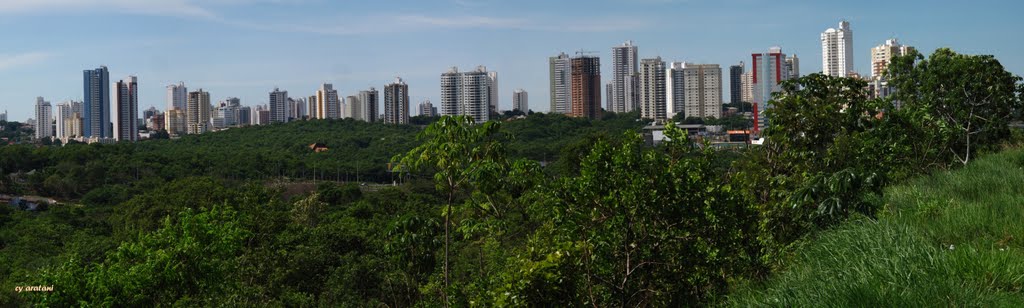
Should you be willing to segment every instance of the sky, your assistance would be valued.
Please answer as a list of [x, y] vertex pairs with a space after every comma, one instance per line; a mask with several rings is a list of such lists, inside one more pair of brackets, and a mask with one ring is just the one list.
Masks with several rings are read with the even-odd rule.
[[152, 106], [166, 109], [166, 85], [184, 82], [190, 91], [201, 88], [211, 93], [212, 102], [238, 96], [244, 105], [266, 104], [273, 88], [287, 90], [292, 98], [312, 96], [321, 83], [332, 83], [343, 98], [374, 86], [379, 90], [399, 76], [409, 84], [412, 107], [424, 100], [439, 102], [440, 74], [454, 66], [470, 71], [480, 64], [499, 74], [499, 109], [511, 109], [513, 89], [522, 88], [529, 92], [529, 107], [537, 112], [549, 110], [548, 57], [564, 52], [589, 51], [602, 58], [602, 83], [610, 81], [610, 48], [632, 39], [642, 58], [661, 56], [665, 61], [720, 64], [724, 73], [723, 96], [728, 97], [728, 66], [750, 60], [750, 54], [776, 46], [800, 58], [802, 75], [821, 71], [820, 33], [846, 19], [853, 29], [855, 70], [865, 75], [870, 74], [869, 49], [892, 37], [927, 54], [943, 46], [965, 54], [992, 54], [1012, 73], [1024, 76], [1024, 40], [1018, 30], [1024, 28], [1024, 1], [1007, 0], [935, 1], [597, 0], [569, 1], [539, 0], [421, 0], [417, 1], [293, 0], [0, 0], [0, 112], [7, 109], [10, 120], [21, 121], [33, 117], [35, 98], [41, 96], [53, 104], [83, 98], [82, 70], [108, 66], [112, 83], [129, 75], [139, 76], [139, 112]]

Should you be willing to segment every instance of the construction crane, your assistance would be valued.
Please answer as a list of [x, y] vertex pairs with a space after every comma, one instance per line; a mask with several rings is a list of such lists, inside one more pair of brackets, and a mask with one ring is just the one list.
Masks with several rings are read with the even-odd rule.
[[600, 52], [596, 51], [583, 50], [582, 49], [575, 52], [575, 54], [579, 56], [594, 55], [598, 54]]

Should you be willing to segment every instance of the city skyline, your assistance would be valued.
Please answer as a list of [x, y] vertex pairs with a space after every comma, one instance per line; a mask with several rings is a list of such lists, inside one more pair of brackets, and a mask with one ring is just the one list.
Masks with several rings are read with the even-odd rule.
[[[20, 121], [32, 117], [35, 97], [42, 96], [53, 102], [82, 101], [81, 71], [106, 65], [114, 77], [139, 76], [139, 109], [166, 107], [167, 86], [182, 81], [190, 88], [206, 88], [213, 103], [235, 95], [246, 107], [269, 103], [266, 94], [276, 87], [302, 98], [314, 94], [322, 83], [334, 84], [341, 98], [371, 87], [381, 88], [398, 75], [408, 81], [411, 104], [425, 100], [440, 101], [438, 75], [451, 66], [474, 67], [481, 64], [501, 74], [499, 109], [512, 109], [509, 93], [518, 88], [535, 93], [548, 94], [548, 57], [584, 50], [597, 51], [606, 81], [610, 80], [611, 48], [631, 39], [637, 45], [639, 58], [661, 57], [667, 62], [682, 61], [726, 67], [748, 60], [750, 54], [778, 45], [788, 53], [815, 60], [821, 56], [820, 31], [847, 19], [855, 30], [855, 72], [869, 77], [871, 64], [865, 57], [871, 48], [893, 37], [927, 54], [939, 47], [950, 47], [962, 53], [995, 55], [1011, 73], [1024, 74], [1023, 43], [1003, 39], [991, 32], [1020, 22], [1007, 13], [1023, 4], [988, 1], [931, 6], [926, 3], [894, 3], [885, 11], [867, 5], [789, 2], [771, 6], [747, 1], [719, 3], [661, 0], [584, 2], [588, 7], [580, 12], [558, 9], [581, 4], [572, 1], [552, 4], [536, 1], [508, 4], [493, 1], [405, 2], [403, 10], [380, 4], [339, 4], [313, 0], [222, 0], [212, 1], [156, 0], [143, 3], [109, 0], [84, 0], [74, 4], [52, 0], [33, 1], [13, 0], [0, 4], [0, 33], [19, 43], [0, 53], [0, 78], [7, 80], [11, 90], [0, 92], [0, 110], [7, 109], [9, 119]], [[263, 24], [259, 21], [276, 16], [276, 20], [313, 20], [320, 16], [337, 17], [321, 24]], [[70, 26], [88, 21], [99, 27], [125, 29], [124, 24], [139, 25], [117, 33], [99, 33]], [[809, 60], [802, 69], [803, 74], [821, 72], [820, 64]], [[370, 27], [359, 22], [383, 18], [393, 22]], [[977, 22], [947, 22], [977, 15]], [[535, 104], [534, 111], [548, 111], [548, 104]], [[688, 43], [666, 38], [686, 34]], [[268, 40], [280, 41], [280, 46], [265, 46]], [[313, 44], [316, 48], [296, 48]]]

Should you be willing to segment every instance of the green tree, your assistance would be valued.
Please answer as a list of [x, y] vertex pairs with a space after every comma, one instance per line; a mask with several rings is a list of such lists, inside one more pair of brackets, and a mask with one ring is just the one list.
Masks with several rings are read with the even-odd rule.
[[[461, 116], [445, 116], [428, 126], [419, 136], [423, 143], [406, 154], [397, 156], [393, 160], [397, 160], [396, 169], [406, 171], [433, 170], [436, 189], [446, 194], [445, 209], [442, 213], [445, 236], [444, 251], [443, 279], [445, 289], [450, 288], [450, 249], [453, 206], [458, 195], [466, 193], [472, 189], [472, 181], [490, 162], [500, 159], [504, 152], [503, 145], [497, 141], [499, 122], [489, 122], [474, 126], [472, 118]], [[447, 306], [448, 299], [446, 294], [444, 300]]]
[[889, 172], [893, 167], [901, 145], [888, 142], [882, 114], [885, 104], [882, 100], [868, 100], [864, 81], [848, 78], [839, 78], [818, 74], [814, 74], [786, 82], [770, 103], [773, 107], [766, 111], [771, 125], [762, 133], [766, 140], [763, 146], [748, 152], [747, 158], [739, 162], [742, 172], [738, 175], [755, 204], [759, 205], [763, 217], [764, 241], [778, 245], [788, 245], [811, 230], [833, 224], [853, 213], [874, 214], [875, 206], [870, 200], [870, 195], [879, 193]]
[[916, 51], [908, 55], [895, 58], [885, 73], [897, 91], [890, 98], [901, 107], [900, 111], [909, 115], [915, 125], [919, 126], [923, 135], [919, 141], [936, 141], [927, 145], [940, 151], [932, 154], [941, 157], [949, 157], [948, 161], [966, 165], [979, 149], [996, 145], [1009, 137], [1008, 124], [1015, 112], [1021, 109], [1021, 100], [1016, 94], [1019, 90], [1021, 78], [1010, 73], [991, 55], [963, 55], [946, 48], [939, 48], [926, 59]]
[[42, 284], [58, 286], [52, 292], [35, 295], [34, 301], [45, 306], [75, 306], [89, 304], [103, 306], [154, 306], [161, 304], [186, 305], [205, 305], [231, 303], [237, 299], [240, 277], [235, 276], [238, 267], [236, 258], [240, 253], [248, 233], [239, 225], [236, 212], [226, 207], [216, 207], [205, 211], [185, 210], [173, 224], [169, 217], [163, 221], [163, 225], [158, 231], [142, 236], [136, 240], [124, 243], [114, 251], [110, 252], [102, 265], [81, 264], [74, 255], [60, 267], [44, 272]]
[[631, 134], [617, 147], [599, 139], [580, 166], [580, 175], [562, 179], [542, 192], [530, 213], [544, 224], [530, 239], [529, 247], [506, 273], [507, 289], [496, 292], [496, 303], [515, 305], [544, 305], [552, 301], [561, 305], [628, 306], [676, 306], [700, 303], [726, 290], [726, 282], [731, 274], [743, 271], [754, 258], [748, 242], [754, 237], [757, 216], [750, 206], [712, 166], [714, 151], [709, 147], [699, 150], [687, 139], [683, 131], [668, 124], [666, 134], [671, 140], [659, 149], [648, 149], [638, 134]]

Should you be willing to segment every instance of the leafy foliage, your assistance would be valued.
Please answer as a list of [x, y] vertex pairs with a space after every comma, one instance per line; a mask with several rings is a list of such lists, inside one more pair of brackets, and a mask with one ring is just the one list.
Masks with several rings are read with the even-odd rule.
[[617, 148], [599, 140], [581, 164], [579, 176], [565, 178], [545, 191], [540, 202], [534, 205], [535, 215], [549, 220], [530, 241], [529, 251], [510, 275], [513, 283], [508, 293], [516, 297], [501, 299], [506, 303], [541, 305], [551, 301], [572, 305], [620, 306], [675, 306], [699, 302], [726, 290], [728, 273], [743, 272], [756, 257], [749, 255], [747, 239], [753, 235], [756, 218], [754, 212], [722, 177], [715, 173], [711, 163], [714, 153], [708, 146], [703, 150], [695, 150], [682, 131], [669, 125], [665, 132], [673, 141], [660, 149], [646, 149], [638, 135], [631, 135]]
[[980, 148], [997, 144], [1009, 137], [1008, 123], [1022, 106], [1019, 96], [1021, 78], [1006, 71], [997, 59], [989, 55], [980, 56], [959, 54], [949, 49], [942, 48], [937, 50], [926, 59], [916, 52], [893, 60], [887, 72], [892, 84], [899, 89], [892, 98], [918, 129], [918, 137], [931, 142], [932, 149], [919, 149], [922, 154], [940, 163], [955, 162], [966, 165]]

